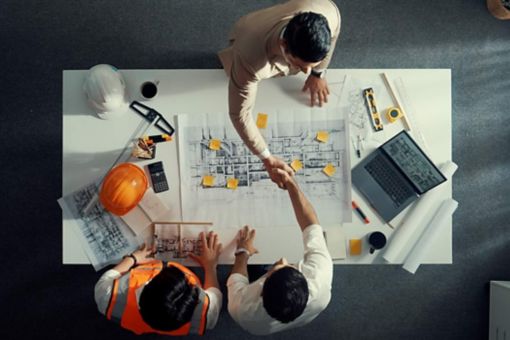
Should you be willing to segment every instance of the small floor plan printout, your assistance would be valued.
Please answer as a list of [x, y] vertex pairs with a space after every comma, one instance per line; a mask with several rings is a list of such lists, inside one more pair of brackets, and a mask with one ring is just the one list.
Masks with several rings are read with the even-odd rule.
[[74, 231], [94, 268], [97, 271], [110, 264], [116, 263], [121, 260], [123, 256], [130, 253], [138, 248], [141, 242], [124, 222], [120, 218], [109, 213], [105, 210], [98, 200], [85, 215], [83, 211], [97, 191], [98, 183], [92, 183], [74, 192], [59, 199], [58, 202], [62, 209], [64, 220], [68, 220], [70, 226]]
[[[271, 180], [261, 161], [249, 151], [238, 135], [226, 113], [205, 113], [200, 115], [181, 115], [177, 117], [182, 216], [183, 220], [199, 221], [203, 220], [212, 221], [215, 228], [239, 228], [247, 224], [255, 228], [296, 225], [296, 220], [287, 191], [279, 189]], [[322, 224], [337, 224], [351, 221], [350, 203], [351, 199], [349, 124], [342, 110], [312, 108], [301, 110], [282, 110], [260, 113], [264, 118], [264, 128], [260, 129], [272, 154], [282, 159], [294, 168], [296, 180], [313, 205]]]

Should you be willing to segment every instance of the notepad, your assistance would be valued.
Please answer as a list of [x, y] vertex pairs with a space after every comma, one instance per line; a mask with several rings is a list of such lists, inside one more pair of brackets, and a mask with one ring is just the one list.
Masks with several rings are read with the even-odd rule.
[[220, 150], [221, 148], [221, 141], [217, 139], [211, 139], [209, 143], [209, 148], [212, 150]]
[[346, 248], [346, 242], [345, 235], [342, 228], [338, 227], [330, 228], [324, 232], [325, 238], [328, 248], [330, 254], [332, 259], [345, 259], [347, 255]]
[[326, 143], [328, 141], [329, 137], [329, 133], [326, 131], [318, 131], [316, 137], [317, 140], [321, 142]]
[[293, 169], [293, 170], [297, 172], [298, 171], [303, 168], [303, 165], [301, 161], [297, 159], [296, 159], [292, 161], [290, 165]]
[[333, 164], [329, 163], [321, 170], [327, 175], [331, 177], [335, 174], [336, 170], [336, 169]]
[[267, 127], [267, 123], [268, 115], [264, 113], [258, 113], [257, 118], [256, 124], [259, 129], [264, 129]]
[[239, 181], [238, 179], [234, 178], [229, 178], [227, 181], [227, 188], [234, 190], [237, 189]]
[[362, 240], [360, 239], [350, 239], [349, 242], [349, 252], [351, 256], [354, 256], [361, 255], [362, 251]]
[[215, 179], [214, 176], [206, 175], [207, 176], [203, 176], [202, 181], [202, 185], [206, 187], [212, 187], [214, 184]]

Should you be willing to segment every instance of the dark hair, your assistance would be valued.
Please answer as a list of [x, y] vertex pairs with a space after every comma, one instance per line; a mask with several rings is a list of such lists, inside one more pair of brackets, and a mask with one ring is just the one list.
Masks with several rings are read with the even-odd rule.
[[290, 20], [285, 30], [283, 37], [292, 56], [297, 57], [306, 62], [318, 62], [325, 58], [330, 48], [331, 42], [331, 33], [326, 19], [323, 15], [311, 12], [299, 13]]
[[263, 299], [263, 305], [268, 314], [275, 319], [283, 323], [291, 322], [302, 314], [308, 301], [309, 293], [307, 282], [303, 274], [293, 267], [287, 266], [274, 272], [265, 280], [262, 293]]
[[199, 292], [197, 287], [188, 283], [184, 273], [178, 268], [172, 266], [166, 267], [145, 286], [141, 294], [139, 301], [139, 305], [140, 313], [144, 321], [153, 328], [158, 330], [165, 331], [176, 330], [186, 323], [190, 321], [198, 301]]

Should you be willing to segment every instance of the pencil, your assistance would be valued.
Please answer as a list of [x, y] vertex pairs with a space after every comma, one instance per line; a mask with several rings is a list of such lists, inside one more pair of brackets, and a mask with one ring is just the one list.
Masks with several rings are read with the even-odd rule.
[[367, 217], [360, 208], [357, 204], [356, 202], [352, 201], [352, 207], [360, 216], [364, 222], [365, 224], [369, 224], [370, 222]]

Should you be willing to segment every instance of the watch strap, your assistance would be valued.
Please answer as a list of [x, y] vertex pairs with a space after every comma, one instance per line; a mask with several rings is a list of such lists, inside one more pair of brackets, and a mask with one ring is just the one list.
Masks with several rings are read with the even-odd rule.
[[249, 256], [247, 257], [251, 257], [251, 255], [250, 250], [249, 252], [246, 248], [238, 248], [235, 252], [235, 254], [236, 256], [240, 254], [245, 253]]

